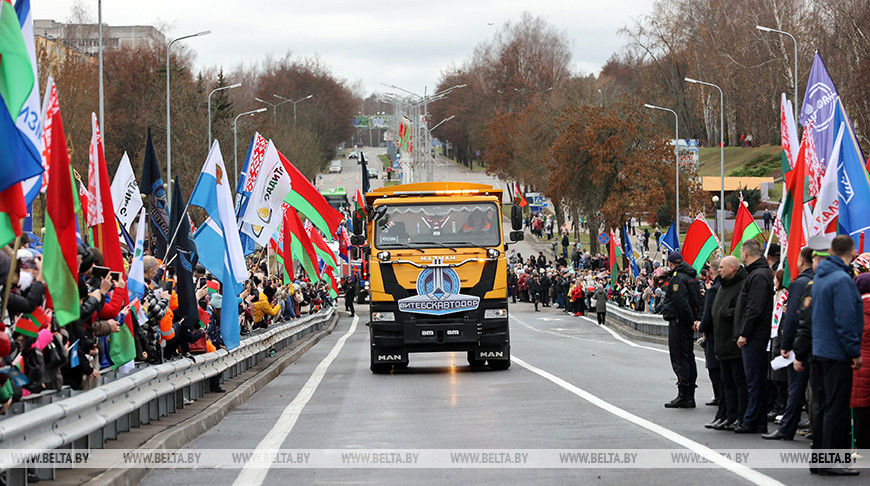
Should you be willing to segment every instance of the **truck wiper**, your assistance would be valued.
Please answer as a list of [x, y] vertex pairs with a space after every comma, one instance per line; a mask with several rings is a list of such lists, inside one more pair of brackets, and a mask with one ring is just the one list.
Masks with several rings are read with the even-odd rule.
[[429, 245], [429, 244], [448, 249], [454, 252], [457, 252], [457, 250], [451, 247], [449, 247], [440, 242], [432, 241], [415, 241], [414, 243], [417, 245]]
[[411, 249], [422, 252], [424, 251], [419, 248], [414, 247], [409, 244], [397, 243], [392, 243], [386, 244], [379, 245], [378, 249]]

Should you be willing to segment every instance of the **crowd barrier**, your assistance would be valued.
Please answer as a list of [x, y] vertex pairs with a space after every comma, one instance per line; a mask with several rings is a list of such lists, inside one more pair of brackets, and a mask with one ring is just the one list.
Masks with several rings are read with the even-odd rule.
[[[192, 400], [196, 400], [209, 392], [209, 379], [218, 374], [224, 374], [223, 379], [233, 378], [304, 337], [320, 330], [329, 323], [336, 311], [332, 306], [318, 313], [292, 321], [277, 323], [242, 340], [240, 346], [229, 352], [222, 349], [212, 353], [197, 355], [192, 359], [179, 359], [156, 365], [141, 365], [129, 373], [119, 376], [114, 371], [101, 375], [101, 385], [92, 390], [77, 391], [66, 388], [58, 392], [44, 393], [32, 399], [14, 404], [0, 423], [0, 448], [73, 452], [79, 450], [102, 449], [106, 440], [114, 439], [121, 433], [174, 413]], [[7, 486], [27, 485], [27, 469], [15, 463], [0, 461], [0, 471], [5, 471]], [[55, 479], [55, 469], [31, 469], [41, 480]]]

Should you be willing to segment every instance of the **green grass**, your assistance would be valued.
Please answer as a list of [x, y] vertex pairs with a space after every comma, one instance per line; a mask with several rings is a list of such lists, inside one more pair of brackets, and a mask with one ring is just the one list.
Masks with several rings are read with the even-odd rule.
[[383, 186], [385, 187], [389, 186], [393, 186], [400, 185], [400, 181], [396, 180], [392, 180], [388, 181], [384, 181], [384, 182]]
[[379, 154], [378, 156], [382, 162], [384, 168], [388, 168], [392, 166], [392, 162], [387, 154]]
[[[775, 176], [779, 174], [781, 151], [781, 147], [773, 145], [766, 145], [759, 147], [752, 148], [724, 147], [724, 163], [726, 176], [763, 177]], [[720, 176], [720, 149], [716, 147], [700, 148], [699, 161], [699, 176]]]

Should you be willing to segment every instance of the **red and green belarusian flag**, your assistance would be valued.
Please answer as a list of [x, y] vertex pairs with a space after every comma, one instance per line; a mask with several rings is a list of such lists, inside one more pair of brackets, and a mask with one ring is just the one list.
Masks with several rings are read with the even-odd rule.
[[218, 293], [220, 289], [220, 284], [218, 281], [212, 280], [207, 280], [206, 284], [207, 290], [208, 293], [211, 294]]
[[287, 262], [292, 261], [288, 256], [288, 244], [290, 250], [289, 254], [299, 261], [309, 278], [313, 282], [318, 282], [320, 278], [316, 254], [313, 245], [304, 229], [300, 219], [294, 208], [287, 208], [284, 217], [283, 225], [284, 241], [285, 267]]
[[354, 212], [356, 216], [362, 219], [366, 219], [365, 204], [365, 200], [358, 186], [353, 199], [354, 207]]
[[610, 282], [611, 288], [615, 287], [617, 281], [619, 269], [618, 264], [618, 260], [623, 254], [619, 242], [613, 229], [611, 227], [610, 234], [610, 249], [609, 254], [610, 274]]
[[718, 240], [706, 220], [703, 214], [699, 214], [690, 226], [681, 249], [683, 260], [699, 272], [712, 254], [720, 247]]
[[284, 201], [295, 209], [309, 220], [330, 239], [344, 218], [341, 213], [332, 207], [304, 175], [279, 152], [279, 157], [291, 180], [291, 188]]
[[805, 131], [798, 155], [794, 165], [790, 170], [784, 173], [784, 178], [787, 190], [782, 207], [782, 221], [788, 236], [785, 251], [785, 256], [782, 267], [784, 269], [783, 286], [787, 288], [793, 280], [799, 275], [798, 264], [800, 251], [806, 245], [806, 223], [804, 209], [804, 204], [807, 200], [807, 154], [808, 146], [811, 140], [807, 135], [809, 131]]
[[519, 184], [514, 184], [514, 204], [515, 204], [521, 207], [524, 207], [528, 205], [527, 201], [524, 197], [518, 185]]
[[73, 193], [72, 172], [60, 112], [56, 111], [52, 118], [53, 134], [50, 153], [50, 174], [46, 198], [45, 232], [43, 252], [44, 258], [43, 271], [54, 311], [59, 325], [63, 326], [80, 318], [80, 308], [78, 284], [78, 272], [75, 203], [75, 197]]
[[729, 255], [735, 255], [739, 257], [741, 248], [743, 243], [761, 234], [760, 228], [742, 201], [739, 206], [735, 221], [735, 225]]
[[113, 365], [113, 369], [117, 369], [123, 365], [135, 359], [136, 355], [135, 342], [134, 320], [141, 322], [140, 317], [145, 317], [142, 313], [141, 307], [138, 297], [130, 303], [129, 311], [120, 325], [119, 332], [110, 335], [109, 348], [109, 355]]
[[31, 337], [36, 338], [40, 329], [49, 321], [49, 317], [45, 315], [44, 311], [41, 307], [37, 307], [35, 311], [17, 319], [14, 331]]

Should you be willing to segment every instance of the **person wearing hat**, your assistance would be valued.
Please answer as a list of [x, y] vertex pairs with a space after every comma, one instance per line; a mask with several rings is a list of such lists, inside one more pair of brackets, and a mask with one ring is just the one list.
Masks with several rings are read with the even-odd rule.
[[691, 304], [688, 289], [690, 280], [696, 279], [697, 274], [696, 270], [685, 262], [679, 252], [671, 252], [668, 257], [668, 265], [670, 273], [662, 305], [663, 311], [663, 318], [669, 322], [668, 338], [669, 354], [672, 367], [677, 379], [678, 393], [677, 397], [663, 405], [667, 408], [695, 408], [695, 402], [694, 398], [697, 376], [697, 368], [693, 351], [694, 343], [694, 333], [693, 328], [695, 320], [700, 320], [700, 315], [696, 316]]
[[771, 243], [768, 248], [765, 256], [768, 263], [771, 269], [774, 273], [780, 268], [781, 256], [781, 246], [775, 243]]
[[[818, 434], [820, 442], [813, 441], [814, 449], [840, 450], [847, 451], [851, 448], [851, 435], [849, 402], [852, 385], [853, 371], [862, 368], [861, 344], [864, 325], [864, 305], [857, 287], [850, 274], [849, 265], [854, 257], [855, 243], [849, 235], [838, 235], [832, 240], [830, 249], [831, 255], [818, 264], [812, 291], [813, 310], [812, 315], [812, 350], [814, 373], [819, 379], [813, 379], [814, 398], [818, 398], [819, 406], [814, 409], [814, 439]], [[837, 463], [836, 467], [817, 468], [816, 472], [823, 475], [858, 475], [858, 470]]]
[[742, 424], [733, 430], [737, 433], [767, 433], [766, 399], [767, 371], [769, 365], [767, 348], [770, 338], [770, 325], [773, 313], [774, 289], [773, 274], [768, 263], [763, 257], [760, 243], [755, 240], [748, 240], [741, 246], [741, 259], [748, 274], [742, 285], [735, 310], [735, 335], [738, 336], [737, 345], [741, 350], [748, 393], [747, 405]]

